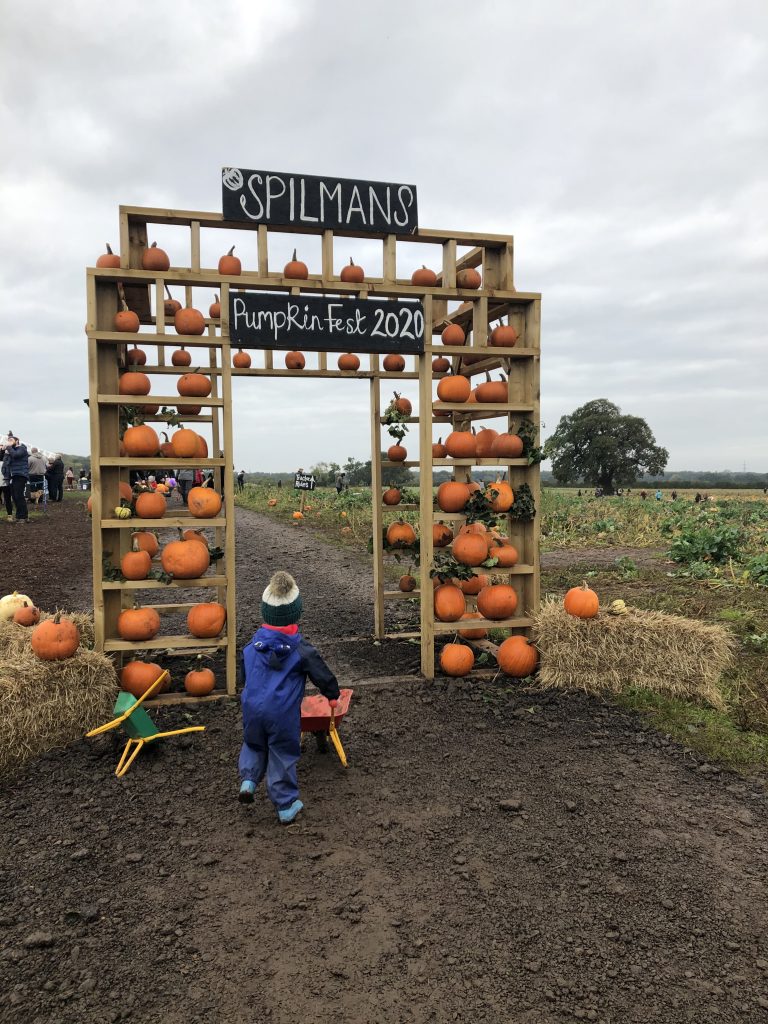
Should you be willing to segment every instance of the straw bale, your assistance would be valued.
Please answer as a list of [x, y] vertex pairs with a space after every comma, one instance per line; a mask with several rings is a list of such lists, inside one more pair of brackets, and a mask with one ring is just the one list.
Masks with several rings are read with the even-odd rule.
[[590, 694], [617, 693], [634, 685], [671, 696], [699, 700], [723, 710], [724, 703], [718, 687], [719, 678], [734, 656], [735, 638], [723, 627], [661, 612], [632, 609], [625, 616], [612, 616], [603, 611], [594, 619], [580, 619], [566, 613], [558, 600], [543, 601], [532, 632], [540, 654], [539, 682], [542, 686], [582, 690]]

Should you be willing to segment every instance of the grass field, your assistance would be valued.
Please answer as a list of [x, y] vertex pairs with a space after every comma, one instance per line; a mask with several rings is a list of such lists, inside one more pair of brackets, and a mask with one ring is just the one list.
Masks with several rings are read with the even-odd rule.
[[[721, 682], [729, 711], [724, 714], [640, 690], [628, 690], [619, 701], [650, 716], [657, 728], [705, 755], [738, 768], [768, 764], [768, 558], [765, 541], [768, 534], [768, 499], [760, 491], [710, 491], [711, 502], [694, 504], [695, 491], [678, 491], [677, 501], [642, 499], [639, 492], [620, 498], [578, 497], [575, 490], [548, 488], [543, 491], [540, 510], [545, 568], [542, 574], [542, 592], [559, 596], [585, 578], [605, 603], [620, 597], [637, 608], [654, 609], [727, 625], [739, 639], [738, 657]], [[371, 534], [371, 489], [355, 487], [339, 496], [330, 488], [306, 494], [305, 518], [297, 528], [315, 528], [337, 543], [364, 549]], [[290, 488], [247, 485], [237, 503], [288, 522], [299, 507], [300, 496]], [[402, 517], [416, 524], [418, 510], [405, 510]], [[403, 500], [417, 500], [417, 491], [411, 490]], [[399, 516], [396, 509], [385, 514], [388, 519]]]

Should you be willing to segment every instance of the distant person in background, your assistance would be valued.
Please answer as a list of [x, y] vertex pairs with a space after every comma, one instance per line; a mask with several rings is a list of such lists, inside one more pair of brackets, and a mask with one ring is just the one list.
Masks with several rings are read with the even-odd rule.
[[344, 472], [340, 472], [336, 477], [335, 484], [337, 495], [340, 495], [345, 485], [345, 479], [346, 475]]
[[87, 488], [89, 491], [91, 488], [92, 475], [90, 469], [89, 469], [86, 474]]
[[85, 470], [82, 468], [79, 474], [78, 484], [80, 491], [87, 491], [87, 479]]
[[2, 490], [2, 496], [5, 506], [6, 512], [9, 518], [13, 518], [13, 508], [10, 469], [10, 455], [6, 453], [6, 449], [4, 441], [0, 441], [0, 457], [2, 460], [2, 467], [0, 477], [0, 487]]
[[282, 489], [282, 480], [279, 478], [277, 482], [277, 489], [280, 490]]
[[640, 493], [640, 495], [642, 500], [646, 500], [648, 496], [647, 492], [643, 489]]
[[671, 499], [672, 501], [676, 501], [678, 496], [677, 490], [673, 490], [671, 493]]
[[75, 474], [72, 466], [67, 468], [65, 475], [66, 485], [66, 490], [71, 491], [75, 490]]
[[578, 491], [578, 497], [582, 497], [582, 492], [580, 488]]
[[43, 498], [44, 494], [45, 478], [47, 467], [46, 459], [37, 447], [32, 447], [29, 453], [28, 460], [28, 495], [30, 500], [37, 504]]
[[178, 490], [181, 501], [186, 503], [188, 493], [195, 482], [195, 470], [189, 468], [185, 468], [177, 473]]
[[27, 449], [16, 436], [9, 435], [6, 442], [6, 457], [8, 461], [8, 472], [11, 483], [11, 490], [16, 522], [24, 524], [28, 523], [28, 512], [25, 494], [29, 475], [29, 459]]
[[700, 492], [697, 492], [694, 498], [694, 502], [697, 504], [701, 502], [702, 500], [702, 496]]
[[244, 487], [245, 479], [245, 471], [241, 471], [237, 475], [237, 485], [239, 491], [243, 491]]
[[662, 500], [663, 496], [662, 492], [659, 488], [655, 493], [655, 500], [660, 501]]
[[48, 465], [46, 473], [46, 477], [48, 482], [49, 495], [51, 502], [61, 502], [63, 498], [64, 464], [61, 455], [57, 454], [48, 460]]

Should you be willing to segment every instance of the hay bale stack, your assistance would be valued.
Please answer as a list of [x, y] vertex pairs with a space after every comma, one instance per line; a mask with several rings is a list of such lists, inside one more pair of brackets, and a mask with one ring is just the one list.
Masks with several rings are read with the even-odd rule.
[[[0, 776], [6, 776], [17, 770], [30, 758], [75, 741], [91, 728], [109, 719], [119, 689], [114, 666], [107, 656], [81, 646], [72, 658], [55, 662], [42, 661], [32, 652], [30, 644], [31, 629], [3, 622], [0, 626]], [[92, 643], [93, 625], [87, 616], [71, 615], [81, 629], [81, 638]]]
[[719, 678], [732, 659], [735, 646], [734, 637], [723, 627], [660, 612], [630, 609], [628, 615], [612, 616], [602, 611], [597, 618], [583, 620], [567, 614], [558, 600], [544, 601], [536, 618], [533, 633], [540, 655], [540, 681], [543, 686], [579, 690], [596, 695], [607, 692], [617, 693], [634, 685], [671, 696], [703, 701], [722, 710], [724, 703], [718, 687]]

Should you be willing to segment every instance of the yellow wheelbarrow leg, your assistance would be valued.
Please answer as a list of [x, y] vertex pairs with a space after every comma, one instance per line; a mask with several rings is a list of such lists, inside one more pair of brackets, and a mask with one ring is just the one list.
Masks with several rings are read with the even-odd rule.
[[338, 756], [344, 768], [348, 768], [348, 763], [335, 723], [332, 718], [329, 729], [329, 735]]
[[[142, 739], [134, 740], [130, 738], [127, 742], [115, 772], [115, 775], [119, 778], [124, 776], [146, 742]], [[129, 757], [129, 751], [131, 751], [131, 745], [135, 743], [135, 746]]]
[[194, 732], [205, 731], [206, 726], [198, 726], [194, 727], [187, 727], [169, 731], [158, 732], [153, 735], [146, 738], [146, 742], [148, 742], [161, 738]]

